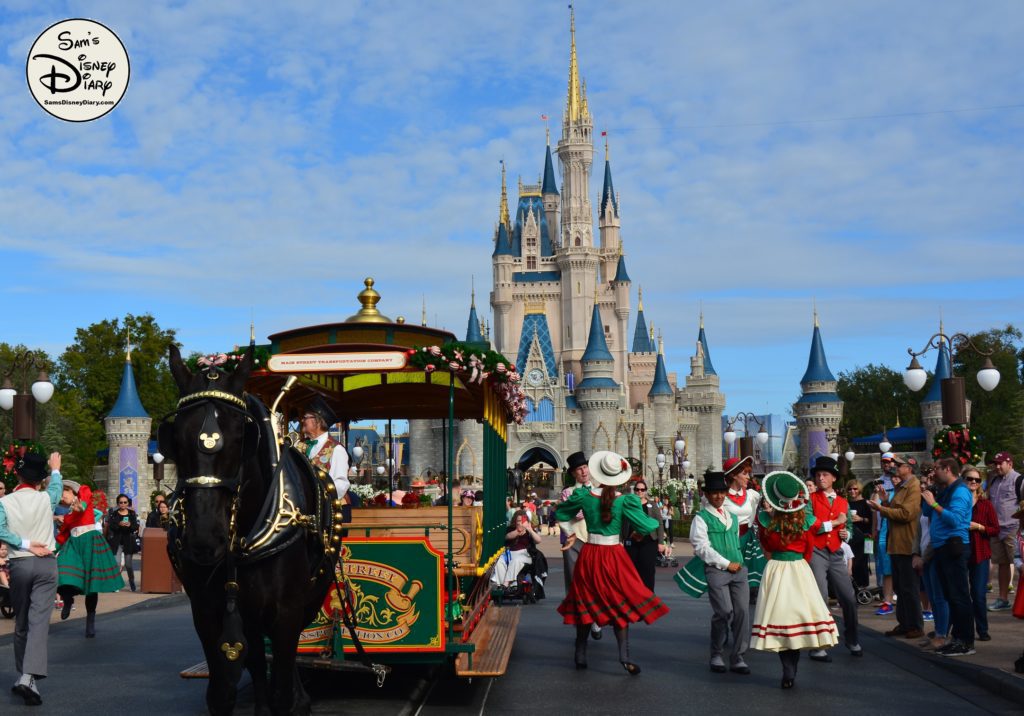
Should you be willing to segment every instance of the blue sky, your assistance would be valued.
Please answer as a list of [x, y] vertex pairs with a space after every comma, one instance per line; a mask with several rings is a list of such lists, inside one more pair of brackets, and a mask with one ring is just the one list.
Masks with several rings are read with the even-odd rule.
[[[424, 294], [431, 323], [464, 332], [472, 274], [485, 306], [502, 157], [512, 176], [532, 183], [543, 168], [544, 128], [539, 115], [548, 114], [556, 131], [564, 105], [569, 43], [566, 3], [313, 2], [255, 5], [245, 2], [0, 2], [0, 260], [8, 270], [0, 291], [7, 327], [0, 339], [61, 352], [81, 326], [128, 313], [152, 313], [162, 326], [176, 328], [186, 350], [210, 351], [246, 342], [251, 314], [260, 337], [298, 325], [337, 321], [353, 313], [363, 277], [375, 276], [385, 314], [418, 320]], [[664, 333], [669, 370], [686, 373], [702, 304], [711, 352], [728, 398], [727, 411], [787, 412], [806, 364], [815, 302], [833, 373], [873, 362], [900, 368], [938, 327], [967, 332], [1023, 321], [1020, 310], [1024, 269], [1024, 75], [1020, 74], [1024, 6], [1016, 2], [723, 2], [582, 3], [576, 5], [578, 55], [596, 128], [609, 132], [629, 274], [643, 289], [646, 314]], [[47, 26], [66, 17], [95, 18], [118, 33], [131, 59], [131, 85], [119, 106], [98, 121], [74, 125], [51, 118], [36, 105], [25, 84], [25, 60], [32, 41]]]

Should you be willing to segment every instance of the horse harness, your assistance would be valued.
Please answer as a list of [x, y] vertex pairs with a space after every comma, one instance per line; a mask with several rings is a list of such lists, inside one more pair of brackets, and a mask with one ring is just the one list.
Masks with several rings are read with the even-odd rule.
[[[313, 467], [306, 460], [296, 459], [299, 453], [292, 448], [279, 455], [273, 443], [269, 412], [259, 400], [249, 395], [244, 399], [227, 392], [216, 390], [204, 390], [186, 395], [178, 401], [177, 410], [165, 417], [160, 429], [162, 443], [170, 438], [162, 433], [173, 425], [166, 420], [184, 411], [203, 406], [206, 411], [196, 447], [201, 453], [214, 454], [222, 450], [225, 445], [215, 405], [219, 404], [242, 415], [246, 421], [238, 471], [234, 477], [225, 478], [214, 475], [199, 475], [179, 480], [169, 500], [175, 535], [172, 556], [178, 568], [185, 545], [181, 542], [187, 520], [184, 497], [189, 489], [226, 489], [232, 493], [227, 552], [223, 561], [232, 575], [225, 587], [228, 591], [237, 590], [234, 567], [250, 564], [279, 553], [307, 534], [319, 537], [322, 544], [322, 556], [311, 575], [310, 582], [332, 569], [340, 550], [341, 532], [341, 501], [335, 498], [336, 488], [328, 473]], [[271, 472], [270, 487], [255, 525], [247, 534], [240, 536], [237, 529], [237, 514], [241, 493], [245, 486], [241, 477], [245, 464], [264, 440], [268, 444]], [[315, 504], [307, 505], [302, 481], [314, 481]], [[253, 416], [254, 411], [262, 420], [258, 423]]]

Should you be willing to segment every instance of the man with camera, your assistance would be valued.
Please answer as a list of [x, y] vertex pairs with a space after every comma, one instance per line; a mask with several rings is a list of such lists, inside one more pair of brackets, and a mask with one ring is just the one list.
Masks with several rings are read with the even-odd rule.
[[952, 636], [950, 643], [938, 650], [938, 654], [952, 657], [974, 654], [974, 616], [969, 587], [968, 564], [969, 527], [973, 509], [973, 498], [969, 488], [959, 477], [959, 465], [956, 459], [945, 457], [935, 462], [935, 482], [939, 491], [937, 495], [930, 490], [922, 491], [923, 513], [929, 520], [929, 529], [937, 573], [943, 593], [949, 605]]
[[890, 558], [894, 590], [897, 601], [896, 606], [897, 627], [886, 632], [886, 636], [902, 636], [908, 639], [917, 639], [923, 637], [923, 622], [919, 595], [920, 583], [912, 563], [915, 546], [920, 538], [921, 488], [914, 471], [916, 460], [908, 455], [894, 456], [893, 460], [897, 466], [897, 473], [892, 479], [894, 490], [891, 500], [882, 485], [878, 485], [868, 505], [888, 522], [887, 552]]

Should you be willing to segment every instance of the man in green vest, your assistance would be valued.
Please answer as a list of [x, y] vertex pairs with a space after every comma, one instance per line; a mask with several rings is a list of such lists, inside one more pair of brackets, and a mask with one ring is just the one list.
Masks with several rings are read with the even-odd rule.
[[715, 673], [725, 673], [727, 669], [723, 654], [730, 631], [733, 639], [728, 670], [739, 674], [750, 675], [750, 669], [743, 658], [750, 641], [750, 622], [749, 611], [750, 591], [747, 569], [744, 565], [739, 538], [739, 522], [724, 506], [728, 488], [724, 473], [708, 471], [704, 477], [704, 489], [707, 505], [696, 514], [691, 524], [690, 537], [695, 556], [675, 578], [683, 590], [692, 593], [693, 585], [688, 589], [683, 580], [694, 577], [700, 577], [701, 567], [713, 613], [711, 624], [711, 649], [710, 670]]

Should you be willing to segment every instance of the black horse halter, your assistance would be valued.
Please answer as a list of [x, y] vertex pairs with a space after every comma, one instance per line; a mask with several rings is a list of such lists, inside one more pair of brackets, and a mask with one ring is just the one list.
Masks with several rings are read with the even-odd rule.
[[236, 539], [236, 521], [242, 474], [247, 459], [256, 452], [259, 440], [258, 426], [248, 411], [245, 401], [241, 398], [225, 391], [210, 389], [188, 394], [179, 399], [176, 409], [162, 418], [158, 434], [161, 449], [173, 454], [169, 448], [173, 443], [173, 419], [182, 413], [201, 407], [206, 410], [196, 447], [202, 453], [213, 455], [223, 450], [225, 444], [223, 434], [219, 424], [215, 402], [242, 416], [245, 420], [243, 440], [239, 450], [239, 465], [237, 473], [232, 477], [227, 478], [216, 475], [198, 475], [186, 478], [180, 475], [174, 490], [168, 501], [172, 508], [171, 520], [179, 534], [175, 546], [179, 552], [182, 548], [181, 538], [184, 534], [186, 517], [183, 499], [190, 488], [208, 489], [213, 488], [228, 489], [232, 494], [232, 504], [229, 525], [228, 553], [234, 552]]

